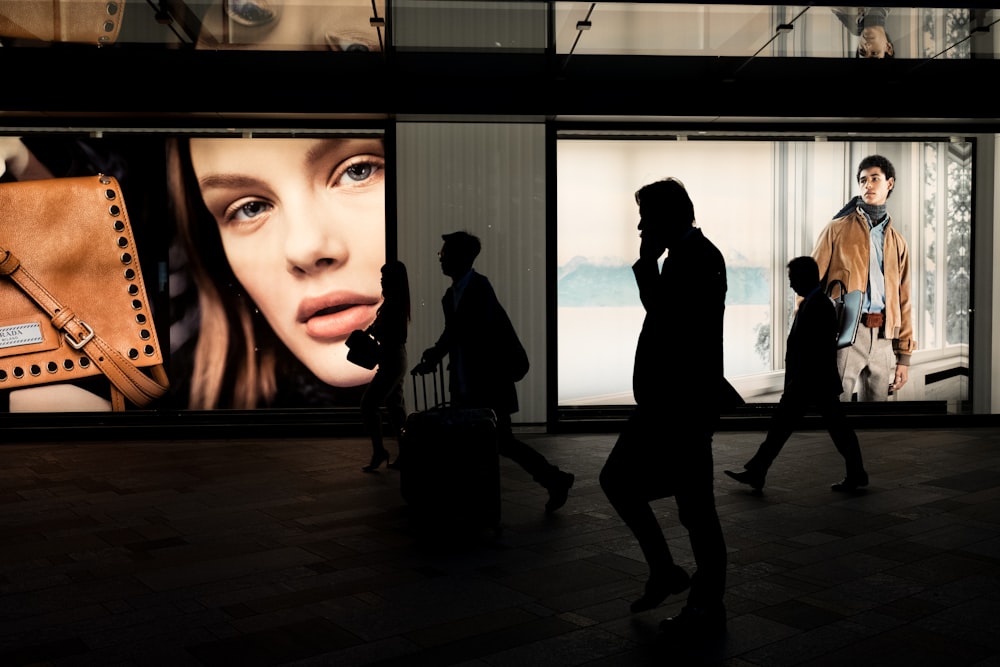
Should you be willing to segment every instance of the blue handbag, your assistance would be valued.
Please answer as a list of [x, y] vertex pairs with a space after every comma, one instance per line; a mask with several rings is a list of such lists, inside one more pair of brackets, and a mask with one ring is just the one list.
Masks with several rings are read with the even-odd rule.
[[[862, 314], [863, 295], [860, 290], [847, 291], [844, 283], [839, 280], [832, 280], [827, 287], [827, 295], [834, 303], [838, 319], [838, 327], [837, 350], [852, 346], [855, 341]], [[839, 289], [839, 294], [835, 299], [832, 295], [833, 289], [836, 285]]]

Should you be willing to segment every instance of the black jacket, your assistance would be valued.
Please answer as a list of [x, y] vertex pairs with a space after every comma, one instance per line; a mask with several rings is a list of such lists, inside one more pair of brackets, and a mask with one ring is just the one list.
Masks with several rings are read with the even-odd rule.
[[454, 287], [449, 287], [442, 299], [445, 321], [445, 329], [433, 347], [424, 354], [425, 358], [436, 362], [447, 354], [449, 358], [450, 395], [453, 404], [460, 407], [484, 407], [493, 409], [497, 414], [513, 414], [519, 409], [515, 380], [511, 377], [508, 354], [510, 343], [509, 335], [512, 330], [508, 315], [499, 301], [489, 280], [479, 273], [473, 272], [456, 308], [454, 304]]
[[838, 326], [836, 311], [832, 300], [818, 287], [800, 303], [787, 340], [785, 362], [785, 375], [784, 392], [792, 391], [805, 397], [842, 393], [842, 385], [837, 364], [837, 340]]
[[655, 261], [641, 259], [632, 266], [646, 313], [637, 344], [633, 377], [634, 398], [639, 406], [711, 416], [718, 414], [720, 391], [723, 381], [723, 327], [727, 281], [725, 262], [719, 250], [703, 234], [700, 229], [694, 228], [690, 233], [672, 246], [659, 274]]

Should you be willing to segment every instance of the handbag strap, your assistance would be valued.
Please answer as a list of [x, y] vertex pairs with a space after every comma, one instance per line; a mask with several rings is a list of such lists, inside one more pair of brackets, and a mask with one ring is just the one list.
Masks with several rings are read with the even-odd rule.
[[128, 398], [134, 405], [143, 406], [165, 394], [168, 388], [166, 373], [160, 368], [153, 368], [154, 378], [149, 377], [117, 350], [106, 342], [84, 321], [78, 318], [72, 308], [65, 306], [28, 272], [12, 252], [0, 247], [0, 275], [11, 279], [49, 315], [52, 325], [63, 334], [66, 341], [73, 349], [84, 352], [112, 383], [112, 408], [118, 412], [124, 409], [124, 398]]
[[832, 295], [834, 286], [839, 286], [839, 300], [843, 301], [847, 293], [846, 286], [843, 281], [836, 279], [829, 282], [827, 286], [826, 293], [831, 299], [837, 300]]

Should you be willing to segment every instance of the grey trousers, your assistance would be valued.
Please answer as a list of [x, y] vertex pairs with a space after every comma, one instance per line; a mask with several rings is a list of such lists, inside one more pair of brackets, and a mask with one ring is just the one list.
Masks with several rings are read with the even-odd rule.
[[880, 330], [862, 326], [858, 330], [855, 345], [838, 350], [837, 363], [843, 386], [843, 392], [840, 397], [841, 401], [850, 402], [853, 393], [857, 393], [859, 401], [888, 401], [889, 389], [895, 378], [896, 357], [893, 350], [892, 341], [881, 336]]

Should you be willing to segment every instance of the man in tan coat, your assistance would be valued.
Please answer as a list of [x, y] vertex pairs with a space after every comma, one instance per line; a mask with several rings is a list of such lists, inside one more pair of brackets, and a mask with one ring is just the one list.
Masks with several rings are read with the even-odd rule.
[[884, 156], [871, 155], [859, 163], [857, 178], [861, 192], [844, 207], [822, 232], [812, 253], [818, 265], [824, 286], [835, 280], [842, 280], [848, 291], [859, 290], [863, 293], [863, 315], [855, 344], [838, 351], [838, 367], [843, 384], [842, 400], [849, 400], [855, 392], [859, 401], [885, 401], [891, 393], [902, 388], [907, 383], [910, 357], [915, 348], [910, 291], [910, 257], [905, 239], [892, 225], [892, 219], [886, 211], [886, 203], [895, 185], [895, 169]]

